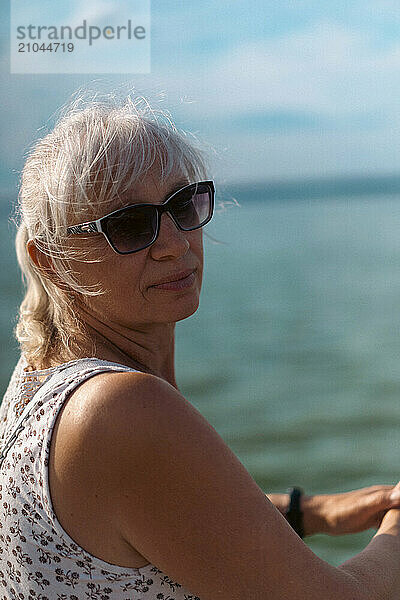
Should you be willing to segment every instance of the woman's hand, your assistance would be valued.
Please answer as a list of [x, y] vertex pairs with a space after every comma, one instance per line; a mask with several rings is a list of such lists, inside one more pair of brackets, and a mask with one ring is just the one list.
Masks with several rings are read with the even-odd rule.
[[[318, 533], [324, 533], [330, 535], [341, 535], [355, 533], [372, 528], [378, 529], [385, 514], [390, 508], [400, 508], [400, 483], [395, 486], [387, 485], [375, 485], [344, 493], [316, 495], [312, 496], [302, 496], [301, 503], [305, 536], [309, 536]], [[266, 494], [280, 512], [284, 515], [287, 508], [289, 499], [287, 494]], [[390, 497], [393, 491], [397, 491], [399, 495], [397, 499]]]
[[[331, 535], [341, 535], [355, 533], [372, 528], [378, 529], [385, 514], [391, 508], [396, 508], [400, 507], [400, 483], [396, 486], [386, 485], [375, 485], [344, 493], [321, 495], [320, 514], [325, 525], [325, 529], [324, 533]], [[399, 492], [397, 499], [390, 494], [395, 491]]]

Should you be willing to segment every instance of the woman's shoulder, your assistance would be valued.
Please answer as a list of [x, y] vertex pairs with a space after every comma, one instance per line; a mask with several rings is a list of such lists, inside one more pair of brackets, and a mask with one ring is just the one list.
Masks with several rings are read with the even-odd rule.
[[153, 430], [156, 423], [160, 433], [169, 427], [173, 428], [178, 419], [198, 419], [207, 422], [198, 410], [173, 386], [165, 380], [152, 374], [136, 371], [108, 371], [99, 373], [95, 376], [83, 382], [75, 391], [70, 413], [74, 415], [73, 422], [74, 428], [78, 427], [87, 440], [92, 434], [96, 440], [99, 435], [103, 436], [104, 444], [108, 440], [115, 444], [115, 436], [122, 435], [123, 431], [135, 427], [138, 440], [147, 427]]
[[[96, 479], [109, 488], [118, 480], [118, 474], [126, 469], [131, 472], [142, 468], [144, 464], [157, 470], [161, 453], [165, 461], [175, 460], [180, 445], [191, 444], [195, 439], [197, 450], [203, 444], [208, 446], [211, 458], [214, 452], [221, 452], [222, 446], [230, 455], [230, 450], [216, 431], [201, 413], [173, 386], [163, 379], [154, 375], [136, 371], [99, 373], [78, 386], [60, 412], [57, 434], [60, 445], [65, 451], [59, 453], [59, 457], [67, 462], [59, 468], [68, 469], [68, 465], [77, 464], [85, 477], [84, 469], [88, 468], [88, 477], [96, 473]], [[81, 459], [83, 451], [87, 459], [83, 465]], [[190, 463], [190, 454], [185, 450], [186, 458]]]
[[[177, 422], [178, 414], [181, 413], [181, 418], [206, 420], [195, 408], [176, 388], [160, 377], [148, 373], [133, 371], [110, 371], [100, 372], [79, 384], [72, 392], [60, 412], [58, 426], [62, 430], [62, 434], [70, 446], [73, 439], [85, 439], [86, 450], [91, 443], [96, 454], [96, 441], [102, 438], [102, 448], [104, 453], [107, 443], [115, 447], [126, 431], [131, 432], [133, 426], [136, 430], [136, 439], [140, 439], [148, 428], [154, 430], [155, 423], [161, 435], [163, 430]], [[171, 419], [174, 413], [176, 418]]]

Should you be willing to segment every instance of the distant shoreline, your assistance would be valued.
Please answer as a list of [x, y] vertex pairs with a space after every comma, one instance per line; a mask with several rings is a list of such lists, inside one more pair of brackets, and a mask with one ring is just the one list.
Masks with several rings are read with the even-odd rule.
[[233, 194], [241, 195], [245, 192], [247, 201], [262, 199], [266, 201], [307, 199], [324, 198], [361, 196], [374, 195], [372, 196], [400, 193], [400, 174], [396, 175], [355, 176], [331, 176], [322, 178], [304, 178], [296, 180], [255, 182], [247, 182], [232, 184], [224, 183], [223, 190]]

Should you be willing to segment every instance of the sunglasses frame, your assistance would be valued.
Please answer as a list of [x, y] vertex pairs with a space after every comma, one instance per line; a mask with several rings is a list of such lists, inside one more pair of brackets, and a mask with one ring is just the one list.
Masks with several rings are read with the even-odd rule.
[[[119, 254], [130, 254], [138, 252], [147, 248], [155, 242], [159, 234], [160, 229], [161, 217], [164, 212], [168, 213], [179, 230], [184, 231], [192, 231], [201, 228], [211, 220], [214, 210], [215, 185], [213, 180], [208, 180], [188, 184], [182, 188], [174, 192], [165, 199], [162, 204], [142, 203], [129, 205], [111, 212], [96, 220], [67, 227], [67, 234], [78, 234], [101, 233], [104, 235], [108, 243], [115, 252]], [[157, 225], [152, 241], [139, 249], [123, 252], [117, 249], [113, 244], [107, 233], [107, 227], [106, 223], [108, 218], [116, 214], [130, 209], [136, 207], [151, 207], [156, 209], [157, 213]], [[199, 185], [206, 185], [209, 189], [211, 201], [209, 215], [205, 221], [200, 225], [190, 228], [182, 228], [176, 220], [169, 208], [169, 203], [177, 195], [188, 188]]]

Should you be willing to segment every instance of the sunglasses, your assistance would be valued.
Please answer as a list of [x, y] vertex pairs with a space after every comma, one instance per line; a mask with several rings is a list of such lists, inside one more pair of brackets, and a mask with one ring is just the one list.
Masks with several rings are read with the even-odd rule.
[[136, 204], [121, 208], [108, 214], [97, 220], [67, 227], [67, 234], [85, 234], [95, 232], [102, 232], [112, 249], [119, 254], [130, 254], [145, 249], [155, 242], [159, 234], [161, 217], [165, 212], [170, 215], [178, 229], [185, 231], [192, 231], [202, 227], [211, 220], [213, 214], [215, 189], [213, 181], [204, 181], [190, 184], [171, 194], [163, 203], [158, 205], [146, 203]]

